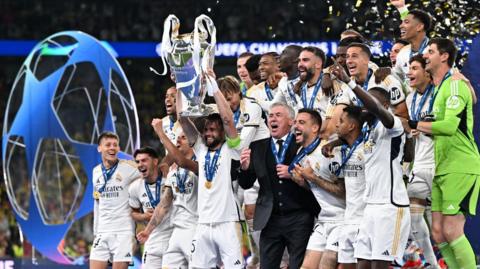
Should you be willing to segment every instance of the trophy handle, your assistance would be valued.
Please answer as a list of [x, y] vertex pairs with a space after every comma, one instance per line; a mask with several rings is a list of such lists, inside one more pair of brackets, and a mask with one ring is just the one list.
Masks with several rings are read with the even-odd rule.
[[168, 71], [166, 63], [166, 58], [168, 53], [172, 51], [172, 45], [171, 38], [177, 38], [180, 25], [179, 19], [175, 16], [176, 15], [170, 14], [167, 18], [164, 23], [164, 29], [161, 46], [161, 56], [163, 67], [163, 72], [159, 75], [166, 75]]
[[[200, 74], [210, 68], [213, 68], [213, 60], [215, 52], [216, 40], [216, 29], [211, 18], [203, 14], [195, 19], [195, 23], [193, 37], [193, 53], [192, 58], [194, 67], [197, 73]], [[210, 35], [210, 42], [209, 47], [205, 49], [204, 53], [208, 55], [212, 55], [212, 57], [204, 57], [200, 61], [201, 45], [200, 38], [200, 34]]]

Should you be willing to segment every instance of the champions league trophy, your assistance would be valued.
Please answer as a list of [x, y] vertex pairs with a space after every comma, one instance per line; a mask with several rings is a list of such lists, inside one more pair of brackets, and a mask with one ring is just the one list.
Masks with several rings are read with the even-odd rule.
[[[214, 61], [216, 40], [216, 30], [212, 20], [207, 15], [201, 15], [195, 19], [194, 29], [193, 33], [179, 35], [178, 32], [180, 24], [179, 19], [174, 15], [169, 15], [164, 23], [164, 30], [161, 47], [161, 55], [164, 66], [164, 75], [166, 71], [165, 59], [175, 77], [176, 85], [177, 89], [181, 91], [186, 98], [188, 105], [183, 105], [183, 111], [179, 112], [182, 116], [195, 117], [199, 117], [207, 115], [211, 113], [211, 109], [202, 103], [206, 93], [205, 80], [204, 76], [208, 69], [212, 69]], [[210, 35], [210, 42], [206, 41]]]

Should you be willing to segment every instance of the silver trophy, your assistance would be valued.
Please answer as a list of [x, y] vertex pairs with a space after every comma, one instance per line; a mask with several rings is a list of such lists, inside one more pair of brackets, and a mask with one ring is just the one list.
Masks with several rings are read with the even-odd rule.
[[[164, 30], [161, 47], [162, 60], [167, 62], [175, 78], [177, 89], [181, 90], [187, 102], [187, 106], [183, 105], [183, 109], [180, 113], [182, 116], [197, 117], [208, 115], [210, 111], [209, 107], [205, 106], [203, 102], [206, 92], [204, 76], [208, 69], [212, 69], [214, 61], [216, 40], [216, 30], [212, 20], [207, 15], [201, 15], [195, 19], [194, 31], [192, 33], [179, 35], [178, 32], [180, 25], [179, 19], [174, 15], [169, 15], [164, 23]], [[164, 75], [166, 72], [166, 68], [164, 68]]]

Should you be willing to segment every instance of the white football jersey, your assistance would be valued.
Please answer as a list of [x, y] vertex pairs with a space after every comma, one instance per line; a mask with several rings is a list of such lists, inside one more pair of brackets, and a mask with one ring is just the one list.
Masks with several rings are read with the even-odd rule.
[[394, 116], [394, 126], [389, 130], [379, 121], [371, 127], [363, 146], [363, 152], [365, 159], [365, 172], [366, 184], [365, 199], [368, 204], [386, 204], [390, 203], [396, 206], [409, 206], [409, 201], [405, 185], [403, 181], [403, 176], [402, 167], [400, 163], [403, 156], [403, 151], [405, 139], [404, 130], [401, 122], [399, 118]]
[[[434, 144], [432, 136], [428, 136], [421, 132], [415, 139], [415, 155], [413, 165], [417, 168], [430, 168], [435, 167], [434, 152]], [[410, 115], [417, 113], [412, 110], [414, 109], [418, 111], [421, 100], [423, 96], [419, 93], [417, 93], [415, 107], [412, 106], [413, 101], [416, 91], [414, 91], [407, 96], [406, 102], [409, 114]], [[419, 120], [424, 118], [428, 113], [430, 105], [430, 101], [433, 91], [430, 91], [423, 106], [420, 110]]]
[[[309, 106], [311, 99], [314, 98], [313, 107], [316, 111], [320, 113], [322, 120], [325, 120], [327, 109], [329, 102], [329, 97], [325, 95], [324, 94], [320, 85], [318, 91], [315, 96], [313, 96], [316, 85], [315, 84], [306, 89], [306, 105]], [[303, 83], [300, 92], [300, 96], [297, 95], [297, 108], [300, 109], [305, 107], [303, 102], [302, 99], [302, 93], [305, 89], [304, 87], [305, 83]]]
[[198, 195], [198, 177], [192, 172], [182, 168], [177, 168], [170, 171], [167, 178], [167, 184], [171, 186], [174, 197], [173, 206], [175, 209], [175, 213], [173, 217], [173, 226], [181, 228], [190, 228], [196, 226], [198, 219], [197, 205]]
[[249, 146], [251, 142], [256, 141], [270, 137], [270, 133], [268, 128], [263, 117], [263, 111], [259, 104], [253, 99], [248, 97], [244, 97], [240, 103], [240, 115], [236, 127], [241, 139], [241, 148], [245, 148]]
[[[365, 159], [363, 151], [363, 143], [360, 143], [352, 154], [343, 168], [342, 171], [345, 183], [346, 195], [345, 223], [348, 224], [360, 224], [366, 204], [364, 198], [366, 185], [365, 174]], [[351, 150], [347, 149], [346, 154], [348, 155]]]
[[285, 103], [291, 107], [295, 110], [297, 110], [298, 100], [298, 96], [294, 93], [293, 88], [294, 90], [294, 85], [300, 80], [299, 76], [295, 78], [290, 80], [286, 77], [284, 77], [279, 81], [278, 86], [278, 90], [272, 102], [273, 103], [281, 102]]
[[[307, 181], [315, 197], [321, 208], [318, 218], [318, 222], [336, 222], [344, 220], [345, 200], [323, 189], [313, 182]], [[304, 167], [308, 166], [307, 162], [310, 163], [311, 167], [316, 175], [333, 183], [336, 179], [335, 172], [340, 165], [341, 160], [337, 153], [335, 158], [325, 158], [321, 152], [321, 146], [319, 145], [314, 151], [301, 160], [301, 165]]]
[[268, 112], [271, 102], [276, 94], [278, 90], [278, 86], [274, 89], [270, 89], [271, 94], [270, 98], [267, 94], [266, 87], [266, 82], [262, 82], [258, 84], [251, 87], [247, 92], [247, 96], [256, 100], [257, 102], [262, 108], [265, 112]]
[[205, 224], [224, 222], [235, 221], [241, 220], [241, 210], [236, 201], [232, 186], [231, 172], [232, 168], [232, 160], [239, 160], [240, 152], [240, 148], [229, 148], [226, 142], [222, 145], [217, 163], [216, 162], [215, 172], [209, 189], [206, 185], [205, 163], [206, 153], [210, 154], [210, 165], [213, 162], [215, 151], [209, 151], [208, 147], [203, 142], [199, 135], [193, 149], [199, 165], [198, 196], [198, 212], [199, 218], [198, 223]]
[[[141, 174], [137, 171], [137, 166], [135, 162], [120, 159], [117, 167], [110, 180], [107, 181], [103, 192], [102, 192], [98, 201], [98, 216], [94, 216], [98, 219], [96, 229], [97, 233], [114, 233], [125, 232], [134, 233], [134, 222], [131, 216], [131, 209], [129, 205], [129, 199], [128, 186], [135, 180], [141, 178]], [[105, 180], [102, 171], [101, 165], [97, 165], [93, 170], [93, 174], [92, 178], [94, 191], [99, 191], [104, 185]]]
[[394, 76], [392, 75], [388, 75], [384, 80], [377, 84], [375, 81], [375, 75], [372, 75], [369, 81], [368, 85], [368, 89], [375, 87], [380, 87], [387, 90], [390, 94], [390, 103], [393, 107], [394, 106], [404, 101], [405, 101], [405, 95], [403, 91], [402, 85], [398, 79]]
[[[142, 209], [144, 213], [149, 210], [154, 210], [149, 197], [147, 193], [144, 179], [138, 180], [132, 183], [129, 188], [129, 204], [131, 208]], [[164, 217], [162, 223], [153, 230], [149, 238], [145, 244], [147, 246], [152, 245], [159, 242], [169, 240], [171, 234], [173, 230], [173, 227], [171, 221], [171, 209]], [[146, 184], [148, 187], [152, 196], [152, 198], [156, 199], [156, 183], [151, 184]], [[171, 187], [165, 181], [163, 178], [160, 187], [161, 189], [160, 194], [159, 201], [161, 200], [162, 192], [165, 186]]]
[[181, 129], [181, 127], [178, 121], [173, 122], [170, 117], [168, 115], [163, 118], [162, 119], [162, 126], [165, 133], [172, 143], [175, 145], [177, 141], [176, 142], [178, 134]]

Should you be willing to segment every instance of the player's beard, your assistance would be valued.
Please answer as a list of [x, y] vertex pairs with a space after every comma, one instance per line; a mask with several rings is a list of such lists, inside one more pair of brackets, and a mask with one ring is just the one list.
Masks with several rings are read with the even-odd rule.
[[308, 82], [314, 75], [314, 69], [312, 68], [307, 68], [305, 72], [306, 73], [304, 77], [300, 76], [300, 79], [305, 82]]
[[207, 142], [207, 139], [204, 138], [204, 142], [206, 146], [207, 145], [208, 148], [212, 149], [219, 145], [219, 144], [223, 142], [223, 139], [219, 137], [215, 137], [211, 143]]

